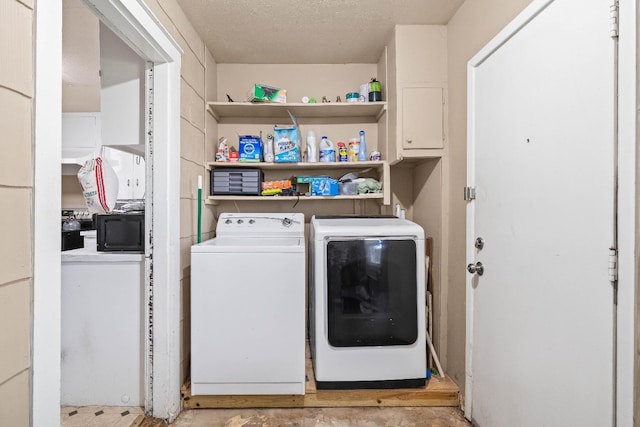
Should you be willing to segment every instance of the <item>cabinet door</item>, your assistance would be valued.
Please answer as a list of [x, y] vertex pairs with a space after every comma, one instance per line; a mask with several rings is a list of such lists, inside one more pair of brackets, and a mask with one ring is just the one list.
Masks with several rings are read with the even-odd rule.
[[443, 103], [443, 89], [431, 87], [406, 87], [402, 89], [402, 149], [419, 149], [442, 148], [444, 132], [443, 131], [444, 116]]
[[129, 153], [106, 147], [105, 146], [104, 151], [106, 159], [114, 170], [118, 178], [119, 184], [119, 189], [117, 199], [129, 199], [133, 198], [133, 182], [132, 178], [133, 172], [133, 155]]
[[101, 81], [100, 102], [102, 117], [102, 144], [106, 146], [131, 145], [137, 145], [144, 144], [144, 93], [145, 62], [124, 42], [103, 24], [100, 24], [100, 55]]
[[91, 154], [95, 148], [100, 146], [100, 113], [62, 113], [62, 158], [73, 158]]
[[404, 83], [429, 82], [447, 82], [447, 27], [442, 25], [399, 25], [395, 27], [396, 51], [396, 81], [400, 84]]
[[145, 185], [146, 167], [145, 160], [142, 156], [138, 155], [134, 155], [132, 165], [132, 199], [143, 199], [145, 196]]

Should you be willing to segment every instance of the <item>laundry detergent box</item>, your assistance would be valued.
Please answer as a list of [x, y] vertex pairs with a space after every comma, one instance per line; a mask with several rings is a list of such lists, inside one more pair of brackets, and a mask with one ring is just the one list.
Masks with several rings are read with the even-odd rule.
[[274, 161], [278, 163], [294, 163], [300, 161], [300, 140], [298, 127], [294, 125], [292, 126], [274, 126]]
[[260, 162], [262, 154], [261, 138], [259, 136], [245, 135], [240, 135], [239, 138], [239, 162]]
[[285, 89], [278, 88], [271, 86], [256, 83], [252, 87], [248, 92], [247, 100], [250, 102], [283, 103], [286, 103], [286, 95], [287, 93]]
[[311, 196], [335, 196], [339, 194], [338, 180], [328, 177], [320, 177], [312, 180], [311, 185]]
[[329, 178], [329, 176], [322, 175], [324, 176], [296, 176], [294, 179], [295, 185], [295, 189], [298, 193], [303, 194], [307, 194], [307, 195], [311, 193], [311, 185], [314, 179], [323, 178]]

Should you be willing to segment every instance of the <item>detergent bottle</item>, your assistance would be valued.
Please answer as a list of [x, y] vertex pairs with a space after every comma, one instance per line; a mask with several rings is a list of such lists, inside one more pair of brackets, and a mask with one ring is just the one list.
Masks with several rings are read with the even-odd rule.
[[315, 134], [313, 130], [309, 130], [307, 133], [306, 144], [306, 148], [307, 152], [306, 161], [309, 162], [318, 162], [318, 153]]

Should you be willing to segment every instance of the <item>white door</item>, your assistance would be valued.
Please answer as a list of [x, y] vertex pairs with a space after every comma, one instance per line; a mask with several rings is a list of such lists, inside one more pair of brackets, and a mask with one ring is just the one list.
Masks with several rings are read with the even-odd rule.
[[[483, 263], [483, 275], [467, 273], [467, 361], [466, 416], [479, 426], [607, 426], [613, 424], [614, 332], [614, 290], [608, 279], [608, 253], [614, 237], [614, 43], [609, 34], [609, 2], [601, 0], [535, 1], [469, 64], [469, 185], [475, 188], [477, 198], [468, 204], [467, 263]], [[476, 238], [483, 238], [483, 249], [474, 248]]]

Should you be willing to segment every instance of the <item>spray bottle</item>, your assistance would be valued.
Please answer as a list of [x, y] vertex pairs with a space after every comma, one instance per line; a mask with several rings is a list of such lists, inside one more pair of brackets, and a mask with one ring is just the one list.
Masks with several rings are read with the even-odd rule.
[[273, 135], [269, 134], [267, 136], [267, 141], [264, 147], [264, 161], [268, 163], [273, 163], [274, 161], [274, 144]]
[[367, 161], [367, 150], [365, 142], [365, 134], [364, 130], [360, 130], [359, 134], [360, 138], [360, 141], [358, 155], [358, 161]]

